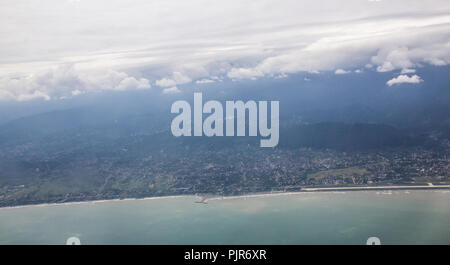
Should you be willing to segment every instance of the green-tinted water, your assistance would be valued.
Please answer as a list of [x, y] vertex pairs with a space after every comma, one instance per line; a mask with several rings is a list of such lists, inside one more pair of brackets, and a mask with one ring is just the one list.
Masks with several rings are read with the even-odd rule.
[[0, 209], [0, 244], [65, 244], [67, 238], [74, 236], [79, 237], [82, 244], [365, 244], [368, 237], [375, 236], [380, 238], [382, 244], [450, 244], [450, 191], [395, 191], [391, 192], [353, 191], [354, 192], [336, 193], [328, 192], [217, 200], [210, 201], [206, 204], [195, 203], [196, 197], [161, 198], [146, 200], [132, 200], [45, 206]]

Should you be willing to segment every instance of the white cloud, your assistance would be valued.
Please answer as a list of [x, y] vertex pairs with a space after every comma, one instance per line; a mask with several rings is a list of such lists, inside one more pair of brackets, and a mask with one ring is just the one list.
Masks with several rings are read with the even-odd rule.
[[256, 69], [246, 68], [233, 68], [228, 72], [227, 76], [232, 79], [255, 79], [256, 77], [260, 77], [264, 75], [262, 72]]
[[406, 69], [402, 69], [401, 74], [407, 74], [414, 73], [417, 71], [415, 69], [411, 69], [405, 68]]
[[177, 88], [179, 87], [173, 86], [175, 87], [171, 87], [163, 89], [162, 93], [165, 94], [174, 94], [179, 93], [182, 91]]
[[418, 75], [414, 75], [410, 77], [407, 75], [399, 75], [399, 76], [390, 80], [385, 83], [389, 86], [392, 86], [396, 84], [408, 83], [415, 84], [423, 82], [423, 80]]
[[339, 75], [351, 73], [351, 71], [347, 71], [342, 69], [337, 69], [335, 72], [336, 75]]
[[22, 94], [18, 95], [16, 99], [19, 101], [26, 101], [34, 99], [41, 98], [45, 100], [50, 100], [50, 96], [38, 90], [35, 91], [34, 90], [32, 94]]
[[148, 80], [144, 78], [140, 78], [139, 80], [133, 77], [125, 77], [115, 88], [116, 90], [120, 90], [139, 89], [143, 89], [150, 88], [151, 86]]
[[[449, 60], [437, 58], [435, 57], [427, 57], [429, 58], [424, 58], [424, 61], [436, 66], [444, 66], [448, 64]], [[447, 48], [450, 48], [450, 45], [447, 45]]]
[[79, 71], [72, 65], [64, 65], [60, 67], [28, 76], [13, 78], [6, 77], [0, 79], [0, 100], [15, 100], [22, 101], [40, 98], [47, 100], [61, 98], [65, 98], [93, 91], [112, 90], [147, 89], [151, 87], [149, 81], [144, 78], [138, 78], [132, 77], [123, 72], [111, 71], [101, 72], [87, 72]]
[[168, 78], [163, 78], [161, 79], [156, 81], [156, 85], [162, 87], [166, 87], [175, 86], [176, 84], [177, 83], [173, 80]]
[[280, 74], [274, 76], [275, 79], [283, 79], [288, 77], [288, 75], [284, 73], [280, 73]]
[[169, 87], [187, 83], [191, 82], [193, 80], [187, 76], [186, 75], [179, 72], [174, 72], [171, 78], [163, 78], [159, 80], [156, 81], [156, 85], [160, 86], [161, 87]]
[[202, 80], [197, 80], [196, 83], [198, 84], [202, 84], [213, 83], [216, 81], [209, 79], [200, 79]]
[[377, 67], [377, 71], [380, 72], [387, 72], [395, 70], [395, 68], [391, 62], [387, 61], [383, 62], [382, 65], [378, 66]]
[[84, 92], [77, 89], [75, 90], [74, 90], [70, 93], [74, 96], [76, 96], [84, 93]]

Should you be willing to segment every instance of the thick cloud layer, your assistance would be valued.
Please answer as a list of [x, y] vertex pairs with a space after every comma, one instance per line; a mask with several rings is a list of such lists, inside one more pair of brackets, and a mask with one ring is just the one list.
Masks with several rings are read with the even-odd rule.
[[154, 85], [164, 93], [177, 93], [181, 90], [176, 86], [192, 82], [201, 83], [216, 82], [228, 77], [234, 80], [259, 78], [264, 76], [278, 78], [291, 73], [332, 71], [338, 74], [361, 72], [361, 68], [381, 72], [401, 70], [402, 74], [412, 74], [415, 68], [427, 65], [447, 65], [450, 61], [450, 2], [446, 0], [425, 1], [419, 0], [394, 0], [386, 1], [348, 0], [344, 3], [334, 0], [304, 1], [292, 0], [280, 1], [270, 0], [248, 1], [244, 2], [236, 0], [213, 2], [205, 0], [179, 1], [172, 0], [156, 1], [135, 0], [131, 1], [105, 1], [16, 0], [2, 3], [0, 10], [0, 100], [18, 100], [62, 98], [92, 91], [109, 90], [146, 89]]

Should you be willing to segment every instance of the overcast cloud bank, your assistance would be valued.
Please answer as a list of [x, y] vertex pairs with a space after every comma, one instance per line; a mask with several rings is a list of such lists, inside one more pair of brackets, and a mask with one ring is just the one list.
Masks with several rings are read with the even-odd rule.
[[1, 3], [0, 15], [0, 100], [57, 99], [95, 91], [110, 90], [159, 89], [166, 94], [181, 92], [177, 86], [193, 82], [205, 84], [229, 78], [235, 80], [265, 77], [282, 78], [289, 74], [300, 72], [318, 73], [331, 70], [337, 74], [360, 72], [362, 68], [372, 71], [384, 72], [397, 71], [402, 74], [391, 80], [386, 80], [388, 86], [400, 83], [416, 83], [424, 81], [417, 75], [409, 76], [419, 67], [426, 65], [444, 66], [450, 62], [450, 2], [445, 0], [429, 2], [416, 0], [369, 1], [365, 0], [347, 0], [344, 6], [341, 1], [326, 0], [318, 1], [259, 1], [248, 3], [233, 0], [220, 3], [201, 0], [189, 1], [70, 1], [48, 0], [39, 2], [28, 0], [20, 0]]

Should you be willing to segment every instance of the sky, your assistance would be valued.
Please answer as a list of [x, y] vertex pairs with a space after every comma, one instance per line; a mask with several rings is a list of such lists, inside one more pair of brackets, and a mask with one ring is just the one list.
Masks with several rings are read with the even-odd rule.
[[295, 0], [221, 1], [199, 0], [180, 1], [168, 0], [89, 0], [41, 0], [2, 1], [0, 5], [0, 101], [56, 100], [96, 91], [154, 89], [165, 95], [181, 93], [183, 84], [219, 82], [226, 79], [237, 80], [265, 78], [281, 78], [300, 72], [315, 74], [330, 71], [336, 74], [355, 74], [367, 71], [384, 72], [397, 71], [397, 76], [385, 82], [387, 87], [402, 84], [412, 85], [426, 81], [416, 73], [416, 69], [429, 65], [442, 66], [450, 64], [450, 0], [325, 0], [305, 1]]

